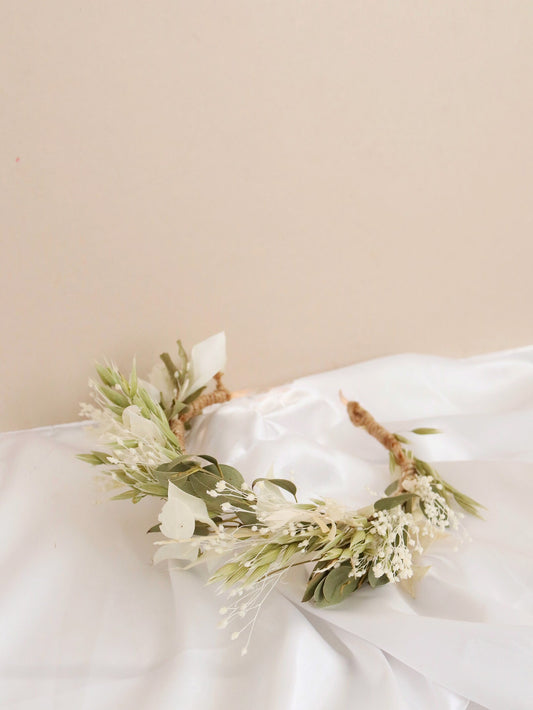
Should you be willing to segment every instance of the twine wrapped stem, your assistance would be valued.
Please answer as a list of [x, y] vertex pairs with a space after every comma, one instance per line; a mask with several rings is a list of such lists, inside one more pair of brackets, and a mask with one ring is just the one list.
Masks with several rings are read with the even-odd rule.
[[222, 372], [217, 372], [214, 377], [216, 385], [215, 390], [208, 393], [204, 393], [199, 396], [178, 416], [173, 418], [170, 423], [171, 428], [178, 439], [182, 451], [185, 452], [185, 425], [187, 421], [200, 414], [204, 408], [213, 404], [225, 402], [231, 399], [231, 393], [225, 386], [222, 381]]
[[402, 491], [402, 484], [404, 479], [414, 474], [415, 470], [414, 462], [407, 457], [400, 443], [393, 434], [375, 420], [373, 416], [356, 401], [347, 401], [340, 392], [341, 399], [345, 405], [351, 422], [357, 427], [362, 427], [383, 446], [392, 453], [397, 463], [401, 470], [401, 474], [399, 479], [397, 492]]

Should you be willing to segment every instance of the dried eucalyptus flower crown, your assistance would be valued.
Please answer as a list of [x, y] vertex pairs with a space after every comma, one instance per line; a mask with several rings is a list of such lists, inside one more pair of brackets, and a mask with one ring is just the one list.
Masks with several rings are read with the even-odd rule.
[[[384, 429], [359, 403], [342, 399], [352, 424], [362, 427], [388, 450], [392, 480], [384, 495], [367, 508], [354, 511], [329, 498], [313, 498], [307, 502], [298, 502], [296, 485], [289, 480], [266, 476], [257, 478], [248, 486], [240, 472], [208, 455], [196, 455], [186, 452], [186, 433], [193, 418], [201, 414], [205, 407], [231, 399], [231, 394], [221, 382], [226, 362], [225, 334], [221, 332], [194, 346], [189, 357], [179, 340], [177, 362], [165, 352], [145, 382], [137, 377], [135, 363], [127, 379], [114, 364], [96, 365], [99, 381], [90, 381], [94, 405], [82, 404], [82, 414], [95, 421], [104, 448], [78, 457], [99, 467], [115, 484], [126, 489], [113, 498], [130, 499], [135, 503], [146, 496], [156, 496], [164, 500], [158, 523], [147, 532], [161, 532], [165, 539], [158, 541], [154, 561], [179, 560], [184, 570], [213, 558], [220, 565], [209, 581], [218, 583], [220, 592], [230, 588], [227, 605], [221, 608], [222, 628], [241, 617], [243, 626], [232, 634], [233, 640], [246, 631], [245, 653], [262, 602], [286, 572], [297, 565], [313, 565], [301, 600], [323, 606], [337, 604], [366, 584], [373, 588], [421, 576], [424, 568], [417, 568], [416, 559], [423, 550], [423, 540], [459, 527], [460, 512], [453, 511], [454, 503], [472, 515], [479, 515], [480, 504], [448, 484], [429, 464], [415, 457], [407, 439]], [[421, 428], [412, 430], [415, 435], [437, 434], [435, 429]]]

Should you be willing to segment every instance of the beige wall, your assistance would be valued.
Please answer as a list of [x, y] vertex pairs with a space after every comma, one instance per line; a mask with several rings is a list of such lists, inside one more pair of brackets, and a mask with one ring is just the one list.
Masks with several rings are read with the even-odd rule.
[[108, 354], [124, 366], [135, 352], [143, 369], [180, 335], [189, 345], [223, 328], [227, 331], [229, 348], [228, 384], [234, 388], [267, 386], [301, 375], [403, 350], [459, 356], [531, 343], [533, 123], [533, 2], [296, 0], [157, 0], [4, 2], [0, 9], [1, 94], [0, 139], [2, 297], [1, 302], [0, 429], [12, 429], [75, 419], [93, 359]]

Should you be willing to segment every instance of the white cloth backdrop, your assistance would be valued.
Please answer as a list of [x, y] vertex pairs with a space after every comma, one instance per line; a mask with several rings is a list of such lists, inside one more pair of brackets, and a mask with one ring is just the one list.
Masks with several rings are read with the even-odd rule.
[[266, 393], [237, 399], [210, 411], [195, 423], [189, 446], [191, 452], [210, 453], [240, 469], [248, 480], [265, 474], [272, 464], [277, 475], [294, 476], [301, 495], [323, 494], [362, 506], [389, 483], [385, 451], [363, 431], [353, 429], [338, 398], [338, 390], [362, 403], [389, 428], [400, 433], [419, 425], [439, 427], [442, 435], [412, 438], [419, 456], [433, 462], [449, 481], [487, 506], [486, 521], [464, 518], [471, 539], [456, 550], [450, 538], [436, 542], [425, 555], [431, 570], [419, 584], [415, 600], [394, 584], [375, 591], [363, 589], [339, 607], [320, 610], [299, 602], [305, 573], [297, 571], [268, 599], [260, 615], [247, 656], [241, 658], [239, 641], [231, 642], [228, 631], [216, 629], [222, 598], [204, 584], [206, 571], [180, 572], [151, 564], [154, 536], [144, 533], [158, 519], [159, 501], [112, 502], [97, 484], [91, 467], [74, 459], [74, 454], [92, 449], [91, 434], [82, 423], [1, 435], [0, 522], [0, 707], [21, 710], [146, 709], [319, 710], [348, 707], [370, 710], [530, 710], [533, 706], [533, 348], [461, 360], [412, 355], [385, 358], [305, 378]]

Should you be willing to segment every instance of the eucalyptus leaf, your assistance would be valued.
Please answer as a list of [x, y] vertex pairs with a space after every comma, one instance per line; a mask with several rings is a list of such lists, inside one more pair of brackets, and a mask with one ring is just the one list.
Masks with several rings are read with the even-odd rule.
[[315, 603], [319, 605], [324, 602], [323, 591], [324, 581], [325, 583], [325, 577], [319, 581], [314, 590], [313, 595], [313, 599]]
[[310, 600], [313, 596], [316, 588], [319, 583], [323, 580], [327, 574], [327, 572], [321, 572], [317, 573], [313, 572], [310, 577], [305, 591], [301, 601], [306, 602]]
[[389, 496], [395, 491], [398, 486], [398, 479], [396, 479], [389, 484], [384, 491], [387, 496]]
[[254, 480], [252, 484], [252, 489], [255, 485], [255, 484], [261, 481], [267, 481], [276, 485], [292, 494], [296, 499], [297, 487], [293, 482], [286, 479], [272, 478], [268, 478], [262, 477]]
[[381, 577], [377, 578], [374, 574], [372, 564], [368, 570], [368, 581], [371, 587], [374, 588], [385, 585], [390, 581], [384, 573]]
[[377, 511], [384, 510], [388, 510], [402, 504], [407, 501], [413, 498], [415, 494], [411, 493], [404, 493], [396, 496], [391, 496], [380, 499], [374, 503], [374, 509]]
[[352, 569], [350, 563], [345, 563], [331, 570], [325, 579], [322, 591], [325, 599], [329, 604], [335, 604], [339, 603], [347, 596], [355, 590], [357, 583], [356, 577], [350, 576]]
[[244, 482], [244, 479], [241, 473], [233, 467], [225, 464], [220, 464], [216, 463], [205, 467], [205, 470], [214, 473], [218, 473], [218, 480], [223, 480], [235, 488], [241, 491], [241, 487]]
[[182, 465], [184, 462], [188, 462], [192, 460], [190, 454], [181, 454], [169, 462], [162, 464], [157, 467], [156, 471], [161, 472], [172, 472], [178, 470], [178, 467]]

